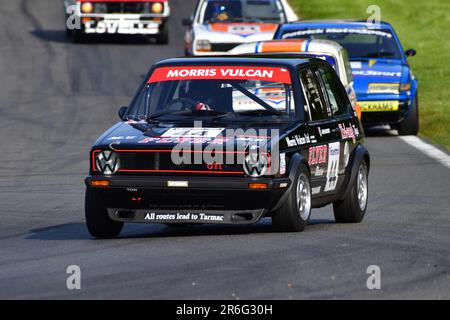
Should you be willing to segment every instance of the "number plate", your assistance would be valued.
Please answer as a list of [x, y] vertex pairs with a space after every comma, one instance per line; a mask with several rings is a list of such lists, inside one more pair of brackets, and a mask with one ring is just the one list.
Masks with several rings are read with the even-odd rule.
[[363, 112], [385, 112], [398, 111], [399, 109], [399, 101], [368, 101], [366, 102], [358, 102], [358, 106], [359, 104]]

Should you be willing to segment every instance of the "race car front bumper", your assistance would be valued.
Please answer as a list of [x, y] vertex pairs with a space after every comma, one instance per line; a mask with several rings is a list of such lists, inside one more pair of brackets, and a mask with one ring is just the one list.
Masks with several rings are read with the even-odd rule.
[[411, 100], [404, 100], [398, 102], [398, 110], [394, 111], [376, 111], [366, 112], [362, 111], [362, 121], [364, 125], [372, 126], [385, 124], [394, 125], [401, 123], [404, 120], [411, 108]]
[[86, 34], [129, 34], [152, 35], [156, 35], [160, 34], [166, 22], [167, 24], [168, 17], [156, 17], [147, 15], [135, 14], [82, 14], [80, 18], [81, 24], [81, 30]]
[[[260, 178], [210, 177], [150, 176], [146, 177], [126, 176], [103, 177], [89, 176], [85, 181], [88, 188], [99, 195], [112, 220], [124, 222], [159, 223], [203, 223], [226, 224], [250, 224], [256, 222], [276, 207], [291, 185], [291, 180], [287, 178]], [[108, 180], [109, 185], [105, 187], [93, 187], [93, 181]], [[259, 188], [251, 188], [255, 185]]]

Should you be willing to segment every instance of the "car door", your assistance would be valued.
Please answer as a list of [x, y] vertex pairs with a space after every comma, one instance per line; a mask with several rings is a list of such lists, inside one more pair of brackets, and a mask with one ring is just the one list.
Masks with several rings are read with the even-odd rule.
[[[333, 120], [330, 126], [331, 132], [328, 139], [330, 144], [336, 147], [334, 158], [337, 163], [338, 177], [334, 189], [337, 191], [345, 180], [346, 169], [349, 163], [350, 156], [356, 145], [356, 141], [354, 115], [351, 103], [344, 87], [336, 73], [331, 67], [322, 64], [317, 66], [316, 73], [323, 91], [327, 105], [331, 112]], [[328, 189], [333, 188], [330, 185]]]
[[[312, 66], [300, 69], [299, 73], [302, 87], [305, 97], [305, 110], [308, 136], [310, 143], [307, 155], [308, 163], [310, 168], [312, 193], [314, 197], [320, 196], [327, 192], [334, 191], [335, 187], [329, 190], [333, 183], [333, 174], [336, 170], [334, 168], [329, 168], [329, 147], [330, 149], [329, 141], [333, 123], [332, 115], [324, 96], [322, 87], [317, 78], [315, 68]], [[336, 148], [336, 145], [331, 145], [332, 148]]]

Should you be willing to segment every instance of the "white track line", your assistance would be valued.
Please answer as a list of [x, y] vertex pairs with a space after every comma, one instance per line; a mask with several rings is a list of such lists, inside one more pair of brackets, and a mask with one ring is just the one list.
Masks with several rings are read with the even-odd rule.
[[415, 136], [400, 136], [399, 138], [408, 144], [412, 146], [425, 154], [431, 158], [436, 160], [446, 167], [450, 169], [450, 156], [446, 153], [440, 150], [434, 146], [423, 141]]
[[287, 0], [282, 0], [283, 4], [285, 7], [286, 14], [288, 22], [292, 22], [300, 20], [299, 19], [299, 18], [295, 12], [290, 4], [289, 4]]

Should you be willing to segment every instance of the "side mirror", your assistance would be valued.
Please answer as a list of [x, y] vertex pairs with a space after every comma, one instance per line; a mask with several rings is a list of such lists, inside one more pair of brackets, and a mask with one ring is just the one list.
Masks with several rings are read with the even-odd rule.
[[185, 26], [189, 27], [190, 26], [193, 24], [193, 20], [190, 18], [185, 18], [183, 19], [182, 20], [182, 25]]
[[128, 107], [126, 106], [124, 106], [120, 108], [118, 112], [118, 115], [121, 120], [123, 120], [128, 110]]
[[411, 57], [416, 55], [417, 51], [416, 53], [416, 50], [412, 49], [407, 49], [405, 53], [407, 57]]

